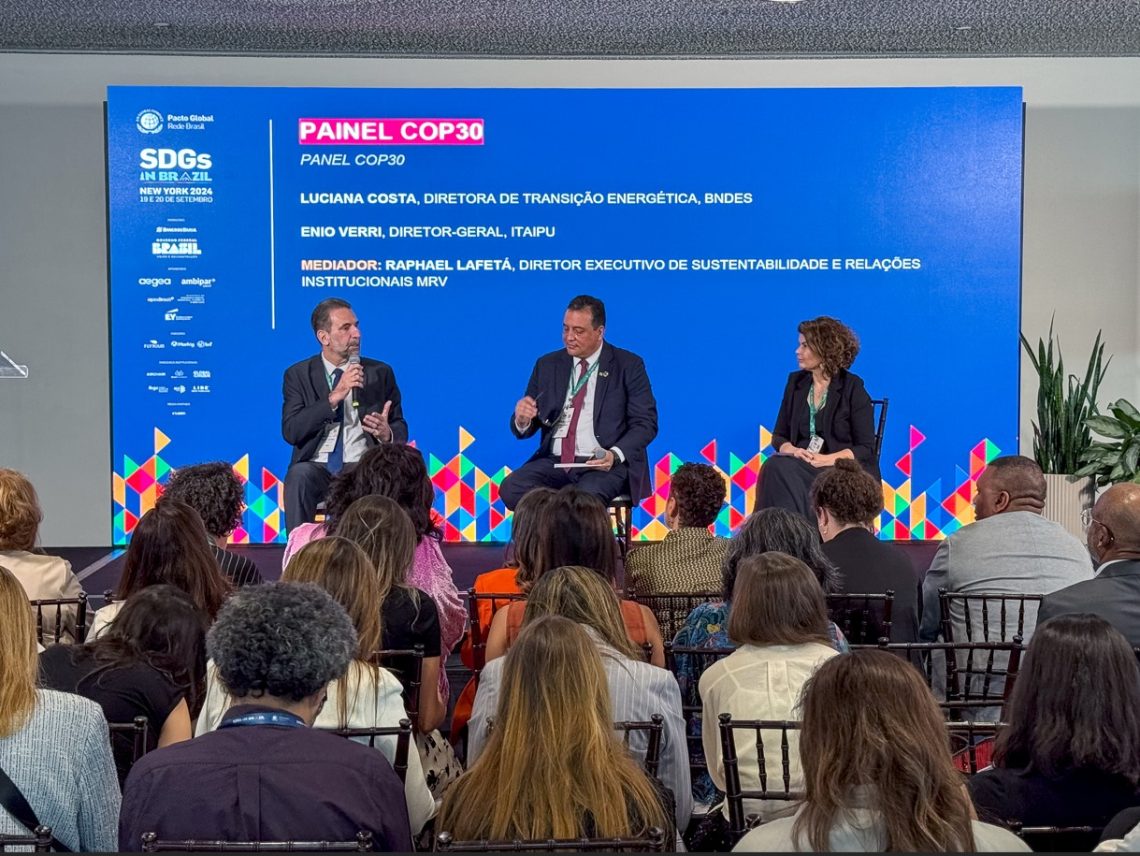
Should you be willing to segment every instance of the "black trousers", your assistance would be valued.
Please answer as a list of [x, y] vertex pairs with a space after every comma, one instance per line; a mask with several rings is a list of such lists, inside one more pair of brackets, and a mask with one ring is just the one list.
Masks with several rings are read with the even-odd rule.
[[[286, 529], [291, 530], [304, 523], [313, 522], [319, 504], [326, 499], [331, 481], [334, 477], [325, 464], [311, 461], [299, 461], [289, 467], [284, 481]], [[357, 465], [353, 462], [344, 464], [341, 474], [348, 473]]]
[[551, 487], [557, 489], [570, 484], [585, 492], [595, 495], [608, 507], [612, 499], [629, 491], [628, 464], [616, 460], [609, 471], [587, 468], [557, 469], [554, 465], [560, 460], [550, 455], [530, 461], [508, 475], [499, 486], [499, 494], [507, 508], [513, 510], [523, 495], [535, 487]]
[[777, 507], [802, 514], [814, 524], [817, 519], [810, 500], [811, 487], [818, 475], [824, 471], [803, 460], [789, 456], [773, 455], [766, 460], [762, 466], [756, 488], [755, 510]]

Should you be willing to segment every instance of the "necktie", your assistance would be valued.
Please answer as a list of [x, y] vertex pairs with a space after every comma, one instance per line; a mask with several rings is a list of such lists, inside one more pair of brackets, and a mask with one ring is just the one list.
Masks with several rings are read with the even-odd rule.
[[572, 411], [566, 437], [563, 438], [560, 459], [562, 463], [573, 463], [575, 459], [576, 435], [577, 427], [586, 395], [588, 383], [582, 382], [587, 370], [588, 365], [586, 359], [580, 359], [579, 364], [579, 370], [578, 381], [581, 385], [571, 401]]
[[[343, 423], [344, 409], [343, 399], [335, 410], [336, 421], [340, 423], [337, 437], [334, 447], [328, 454], [327, 467], [330, 474], [337, 475], [343, 467], [344, 461], [343, 457], [344, 451], [344, 427]], [[334, 389], [343, 375], [343, 370], [338, 368], [333, 371], [331, 378], [331, 385]]]

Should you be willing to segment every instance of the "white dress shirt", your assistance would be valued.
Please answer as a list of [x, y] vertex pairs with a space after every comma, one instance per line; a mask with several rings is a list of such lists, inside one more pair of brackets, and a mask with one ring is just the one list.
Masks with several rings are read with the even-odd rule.
[[[593, 412], [599, 371], [596, 367], [603, 345], [599, 345], [598, 349], [592, 354], [584, 358], [573, 357], [571, 376], [568, 380], [567, 389], [561, 416], [554, 428], [552, 451], [553, 457], [560, 457], [564, 439], [568, 435], [570, 421], [573, 413], [572, 403], [574, 386], [580, 374], [580, 364], [582, 359], [586, 360], [586, 371], [590, 372], [586, 385], [586, 392], [576, 429], [575, 440], [575, 456], [580, 457], [591, 457], [599, 445], [594, 429]], [[625, 456], [618, 447], [611, 447], [618, 461], [624, 462]]]
[[[359, 408], [351, 406], [350, 398], [346, 397], [343, 402], [344, 408], [343, 426], [345, 433], [343, 449], [343, 463], [357, 462], [367, 448], [367, 435], [363, 428]], [[326, 427], [326, 433], [312, 460], [319, 463], [327, 463], [329, 454], [335, 446], [341, 427], [341, 423], [333, 422]], [[337, 368], [344, 369], [348, 364], [347, 360], [338, 366], [332, 364], [322, 354], [322, 362], [327, 379], [331, 379], [332, 374]], [[359, 395], [359, 390], [354, 390], [352, 395]]]

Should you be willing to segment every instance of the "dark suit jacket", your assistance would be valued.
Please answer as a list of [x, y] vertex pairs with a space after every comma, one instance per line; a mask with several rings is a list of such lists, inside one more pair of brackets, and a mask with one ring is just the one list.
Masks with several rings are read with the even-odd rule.
[[[330, 390], [320, 354], [288, 367], [284, 375], [283, 387], [282, 436], [294, 448], [290, 464], [312, 459], [328, 425], [336, 420], [336, 412], [328, 405]], [[393, 442], [407, 442], [408, 428], [402, 413], [401, 396], [392, 368], [385, 363], [363, 357], [361, 361], [365, 375], [365, 386], [357, 391], [360, 418], [371, 412], [380, 412], [386, 402], [390, 400], [389, 423], [393, 433]], [[370, 446], [377, 442], [366, 433]]]
[[[409, 851], [412, 843], [403, 785], [382, 753], [339, 736], [307, 728], [257, 725], [225, 728], [149, 753], [133, 766], [127, 778], [119, 821], [119, 851], [138, 852], [142, 832], [155, 831], [160, 840], [315, 841], [350, 841], [362, 830], [372, 831], [376, 851]], [[261, 709], [255, 706], [236, 706], [227, 713], [237, 715]]]
[[1077, 613], [1093, 613], [1105, 619], [1124, 635], [1133, 647], [1140, 647], [1140, 560], [1125, 560], [1106, 567], [1093, 579], [1082, 581], [1045, 596], [1038, 612], [1037, 625], [1057, 615]]
[[[880, 478], [879, 463], [875, 456], [875, 427], [871, 400], [860, 377], [842, 369], [831, 379], [826, 406], [817, 413], [816, 431], [824, 440], [823, 453], [832, 453], [850, 448], [859, 463], [876, 478]], [[799, 447], [806, 448], [810, 439], [805, 428], [808, 416], [807, 391], [812, 382], [810, 370], [800, 370], [790, 373], [772, 436], [772, 445], [777, 451], [785, 441]]]
[[866, 529], [854, 528], [842, 532], [822, 546], [824, 553], [838, 568], [843, 578], [842, 591], [849, 593], [884, 593], [889, 590], [893, 591], [891, 642], [918, 642], [920, 578], [909, 558], [898, 548], [880, 540]]
[[[642, 358], [631, 352], [603, 343], [598, 365], [594, 400], [593, 427], [599, 446], [606, 449], [616, 446], [621, 449], [629, 468], [631, 494], [636, 503], [650, 492], [647, 446], [655, 438], [658, 428], [656, 403]], [[564, 349], [540, 357], [536, 362], [525, 393], [538, 401], [539, 416], [556, 424], [564, 405], [574, 360]], [[552, 454], [553, 429], [545, 426], [536, 418], [524, 432], [518, 430], [512, 413], [509, 421], [512, 433], [523, 440], [541, 430], [541, 444], [531, 460]]]

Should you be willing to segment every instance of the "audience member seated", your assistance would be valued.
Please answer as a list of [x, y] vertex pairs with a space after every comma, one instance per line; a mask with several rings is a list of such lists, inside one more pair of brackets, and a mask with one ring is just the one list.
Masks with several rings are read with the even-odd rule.
[[[541, 510], [537, 523], [539, 537], [532, 565], [528, 566], [532, 584], [548, 571], [563, 566], [583, 566], [595, 571], [616, 590], [616, 551], [609, 514], [602, 502], [596, 496], [568, 486], [560, 490]], [[620, 608], [627, 635], [634, 644], [642, 647], [649, 645], [651, 649], [650, 661], [657, 666], [664, 666], [663, 642], [656, 618], [648, 608], [631, 601], [622, 600]], [[514, 601], [495, 613], [488, 635], [485, 658], [488, 662], [504, 655], [517, 636], [522, 625], [526, 601]]]
[[605, 671], [596, 645], [584, 628], [569, 619], [551, 614], [529, 623], [503, 662], [501, 686], [490, 738], [478, 761], [445, 793], [436, 829], [451, 833], [456, 840], [485, 839], [494, 840], [640, 836], [656, 826], [673, 841], [675, 832], [669, 799], [626, 750], [613, 728], [612, 705]]
[[[171, 585], [154, 585], [134, 593], [98, 640], [82, 645], [58, 645], [48, 648], [39, 658], [40, 682], [44, 688], [79, 694], [99, 704], [108, 723], [129, 724], [139, 715], [148, 719], [147, 750], [191, 739], [191, 719], [200, 707], [205, 674], [205, 633], [209, 621], [187, 594]], [[134, 738], [129, 732], [112, 734], [112, 747], [121, 785], [133, 762]]]
[[1095, 576], [1055, 592], [1043, 600], [1039, 615], [1040, 621], [1068, 613], [1086, 612], [1101, 616], [1121, 632], [1132, 647], [1140, 647], [1140, 484], [1122, 483], [1109, 488], [1096, 503], [1089, 518], [1087, 528], [1087, 546], [1096, 567]]
[[222, 572], [235, 587], [262, 583], [263, 579], [256, 565], [248, 558], [226, 549], [228, 537], [241, 525], [244, 508], [244, 487], [227, 462], [212, 462], [177, 469], [170, 477], [163, 492], [164, 498], [180, 500], [198, 512], [210, 537], [210, 546]]
[[[559, 493], [554, 488], [538, 487], [530, 490], [517, 502], [511, 521], [510, 560], [506, 566], [476, 576], [473, 587], [477, 594], [518, 594], [527, 591], [534, 578], [533, 571], [539, 546], [542, 541], [537, 525], [543, 508]], [[469, 719], [477, 685], [474, 675], [464, 687], [453, 709], [451, 729], [452, 739], [456, 741]], [[479, 636], [485, 646], [494, 614], [510, 601], [478, 600], [476, 604]], [[472, 637], [473, 628], [469, 628], [460, 650], [462, 662], [470, 669], [476, 668]]]
[[[611, 721], [649, 721], [652, 715], [659, 714], [664, 718], [658, 779], [673, 793], [678, 828], [684, 829], [689, 822], [692, 806], [688, 753], [679, 690], [671, 674], [644, 661], [643, 652], [629, 640], [622, 622], [618, 598], [610, 585], [591, 569], [572, 566], [550, 570], [536, 582], [526, 601], [523, 628], [546, 615], [561, 615], [584, 628], [601, 656], [612, 704]], [[488, 724], [498, 707], [505, 660], [501, 657], [489, 663], [480, 680], [469, 729], [468, 764], [473, 764], [482, 752], [488, 736]], [[644, 752], [647, 738], [631, 736], [631, 747]]]
[[[380, 495], [396, 501], [407, 513], [414, 525], [417, 541], [413, 563], [407, 573], [407, 584], [427, 592], [437, 606], [443, 653], [449, 654], [463, 635], [466, 622], [466, 611], [455, 586], [451, 569], [443, 557], [440, 547], [441, 534], [432, 517], [434, 490], [421, 454], [416, 448], [400, 444], [382, 444], [365, 452], [356, 467], [335, 477], [330, 485], [325, 522], [304, 524], [290, 531], [282, 566], [287, 566], [291, 555], [309, 541], [327, 534], [341, 534], [337, 529], [339, 521], [352, 503], [365, 496]], [[440, 669], [439, 684], [443, 698], [448, 699], [450, 694], [446, 670]]]
[[159, 840], [262, 841], [351, 841], [361, 830], [371, 832], [376, 849], [384, 851], [410, 851], [411, 837], [402, 784], [382, 752], [311, 727], [325, 702], [327, 685], [343, 677], [360, 649], [352, 622], [341, 606], [316, 584], [281, 583], [243, 588], [224, 605], [207, 637], [207, 649], [223, 691], [233, 700], [216, 731], [150, 753], [133, 766], [124, 790], [118, 845], [120, 851], [139, 851], [142, 833], [155, 832]]
[[881, 482], [853, 461], [839, 459], [833, 467], [823, 472], [813, 484], [811, 496], [825, 555], [836, 565], [842, 577], [842, 590], [851, 593], [883, 593], [893, 590], [891, 642], [916, 642], [918, 638], [920, 584], [911, 562], [899, 548], [878, 539], [874, 533], [874, 525], [884, 507]]
[[98, 705], [77, 695], [36, 688], [37, 647], [33, 617], [24, 590], [13, 574], [0, 566], [0, 769], [20, 792], [34, 815], [21, 823], [11, 812], [0, 809], [0, 836], [29, 836], [40, 823], [50, 827], [55, 838], [70, 850], [106, 852], [115, 850], [115, 823], [120, 800], [106, 722]]
[[965, 852], [1029, 851], [1029, 847], [1011, 832], [973, 819], [972, 805], [950, 756], [943, 715], [919, 673], [903, 659], [885, 651], [862, 650], [824, 662], [803, 689], [801, 755], [805, 796], [794, 816], [777, 819], [747, 832], [735, 849], [744, 852], [825, 852], [832, 851]]
[[967, 780], [980, 819], [997, 823], [1019, 821], [1025, 826], [1104, 826], [1117, 812], [1140, 802], [1140, 674], [1131, 646], [1106, 620], [1086, 614], [1060, 616], [1039, 624], [1014, 688], [1009, 709], [1009, 724], [996, 739], [993, 767]]
[[[0, 565], [8, 569], [22, 585], [28, 600], [43, 600], [79, 597], [83, 590], [69, 563], [64, 559], [35, 552], [39, 526], [43, 516], [34, 487], [27, 478], [15, 470], [0, 468]], [[76, 632], [75, 623], [76, 607], [66, 605], [62, 610], [60, 641], [74, 641]], [[44, 628], [54, 628], [57, 616], [56, 609], [48, 607], [43, 610]]]
[[728, 539], [713, 536], [708, 528], [715, 522], [725, 501], [726, 489], [725, 479], [717, 470], [707, 464], [685, 463], [673, 473], [670, 483], [670, 494], [665, 507], [665, 521], [670, 530], [662, 541], [638, 547], [630, 552], [626, 562], [626, 588], [629, 593], [643, 596], [658, 593], [686, 592], [703, 593], [717, 590], [720, 585], [720, 570], [728, 547]]
[[[718, 723], [719, 714], [728, 713], [735, 719], [795, 720], [801, 688], [814, 671], [827, 659], [838, 656], [829, 636], [827, 610], [823, 592], [811, 570], [800, 560], [784, 554], [771, 552], [740, 561], [734, 597], [728, 619], [728, 637], [738, 648], [733, 654], [712, 664], [700, 678], [704, 728], [702, 740], [710, 776], [720, 791], [726, 786]], [[738, 732], [736, 738], [741, 786], [746, 790], [761, 789], [755, 732]], [[794, 804], [784, 801], [746, 801], [745, 814], [758, 813], [764, 821], [790, 813]], [[799, 736], [792, 730], [788, 735], [791, 790], [801, 790], [803, 782], [799, 762]], [[782, 777], [780, 756], [769, 755], [765, 766], [771, 789]], [[776, 735], [771, 733], [769, 745], [775, 745]]]
[[191, 507], [178, 501], [161, 498], [155, 507], [141, 517], [132, 534], [115, 600], [95, 613], [90, 638], [98, 638], [122, 608], [123, 602], [137, 592], [151, 585], [170, 584], [189, 594], [192, 600], [212, 621], [233, 588], [222, 575], [210, 548], [207, 534], [200, 517]]
[[[1063, 527], [1043, 517], [1047, 487], [1041, 469], [1032, 459], [1022, 456], [1008, 456], [993, 460], [977, 479], [975, 505], [976, 521], [960, 529], [940, 544], [923, 582], [923, 600], [920, 636], [924, 641], [935, 641], [942, 630], [938, 588], [960, 593], [1007, 595], [1047, 594], [1093, 575], [1087, 551]], [[955, 604], [951, 616], [955, 641], [966, 641], [965, 614], [962, 604]], [[1000, 610], [989, 609], [989, 639], [1000, 642]], [[1039, 617], [1031, 607], [1026, 609], [1023, 641], [1028, 644]], [[976, 642], [983, 636], [979, 610], [973, 617]]]
[[[403, 689], [398, 679], [386, 669], [373, 665], [370, 658], [381, 646], [381, 613], [375, 607], [381, 598], [379, 577], [364, 551], [349, 539], [333, 536], [311, 542], [296, 554], [285, 571], [283, 582], [315, 583], [326, 591], [345, 609], [356, 630], [357, 646], [346, 673], [329, 685], [326, 703], [317, 715], [313, 726], [326, 729], [396, 727], [407, 715], [402, 697]], [[435, 802], [427, 786], [418, 754], [414, 749], [409, 754], [405, 786], [405, 794], [412, 831], [417, 834], [435, 813]], [[232, 701], [221, 686], [216, 668], [210, 668], [206, 703], [194, 731], [200, 735], [216, 730]], [[375, 745], [391, 763], [395, 761], [396, 737], [377, 739]], [[408, 544], [415, 543], [409, 533]], [[410, 534], [411, 523], [406, 523]]]

